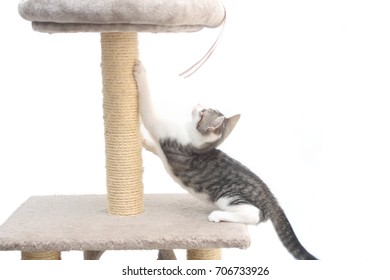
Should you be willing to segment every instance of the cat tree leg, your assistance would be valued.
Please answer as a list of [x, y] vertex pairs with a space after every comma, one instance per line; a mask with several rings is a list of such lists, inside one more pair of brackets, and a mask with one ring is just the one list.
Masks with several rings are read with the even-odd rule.
[[191, 249], [187, 250], [187, 259], [190, 260], [221, 260], [221, 249]]
[[143, 170], [141, 153], [142, 149], [138, 103], [138, 98], [136, 82], [133, 75], [133, 69], [138, 60], [138, 44], [137, 33], [133, 32], [124, 33], [118, 32], [112, 33], [101, 33], [102, 61], [104, 123], [105, 125], [107, 189], [108, 193], [108, 212], [113, 215], [124, 216], [132, 216], [140, 213], [144, 210], [142, 176]]
[[21, 254], [21, 259], [24, 260], [61, 260], [61, 252], [52, 251], [36, 252], [24, 252], [24, 250]]
[[158, 259], [156, 260], [177, 260], [176, 256], [174, 252], [174, 250], [170, 249], [160, 249], [158, 252]]
[[102, 255], [103, 255], [104, 251], [84, 251], [84, 260], [99, 260]]

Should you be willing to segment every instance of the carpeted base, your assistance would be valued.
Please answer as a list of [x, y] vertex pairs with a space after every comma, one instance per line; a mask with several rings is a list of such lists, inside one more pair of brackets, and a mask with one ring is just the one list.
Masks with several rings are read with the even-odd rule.
[[246, 225], [233, 223], [212, 223], [207, 220], [208, 214], [214, 209], [186, 194], [154, 194], [145, 196], [145, 212], [135, 217], [123, 217], [108, 215], [107, 210], [107, 197], [103, 195], [53, 196], [38, 196], [29, 198], [0, 228], [0, 250], [39, 251], [61, 251], [78, 250], [82, 251], [158, 249], [188, 249], [211, 248], [247, 248], [250, 244], [250, 238]]

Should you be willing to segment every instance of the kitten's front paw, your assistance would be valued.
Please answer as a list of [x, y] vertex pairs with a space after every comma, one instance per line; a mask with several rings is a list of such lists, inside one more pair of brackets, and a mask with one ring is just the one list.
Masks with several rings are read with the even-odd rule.
[[159, 155], [157, 153], [157, 149], [155, 143], [150, 139], [143, 137], [142, 140], [142, 146], [147, 150], [155, 154], [155, 155]]
[[208, 219], [210, 222], [214, 222], [218, 223], [222, 221], [222, 213], [223, 215], [222, 211], [213, 211], [213, 212], [209, 214]]
[[134, 74], [136, 78], [140, 77], [146, 74], [146, 71], [141, 61], [139, 59], [134, 67]]

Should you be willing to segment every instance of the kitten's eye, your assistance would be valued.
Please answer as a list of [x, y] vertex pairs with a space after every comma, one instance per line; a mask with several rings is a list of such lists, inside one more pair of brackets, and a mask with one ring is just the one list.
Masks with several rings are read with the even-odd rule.
[[207, 109], [203, 109], [200, 111], [200, 115], [203, 116], [205, 114], [206, 110]]

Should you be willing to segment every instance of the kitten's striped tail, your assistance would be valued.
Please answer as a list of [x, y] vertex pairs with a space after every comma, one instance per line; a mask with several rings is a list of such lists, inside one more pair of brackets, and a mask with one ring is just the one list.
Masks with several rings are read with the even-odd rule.
[[310, 254], [303, 246], [299, 241], [295, 233], [282, 208], [278, 204], [274, 207], [276, 208], [270, 218], [277, 233], [280, 240], [285, 247], [296, 259], [303, 260], [317, 260], [317, 258]]

